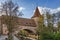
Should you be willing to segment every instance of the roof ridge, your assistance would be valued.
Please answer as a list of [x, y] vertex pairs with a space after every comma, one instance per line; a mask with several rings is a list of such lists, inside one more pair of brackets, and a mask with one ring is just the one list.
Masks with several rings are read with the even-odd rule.
[[38, 7], [36, 7], [34, 14], [32, 17], [32, 18], [37, 17], [39, 17], [41, 15]]

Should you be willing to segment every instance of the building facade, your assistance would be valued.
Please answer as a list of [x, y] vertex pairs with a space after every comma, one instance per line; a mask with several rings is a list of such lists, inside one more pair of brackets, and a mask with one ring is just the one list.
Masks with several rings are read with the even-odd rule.
[[[35, 11], [33, 17], [32, 15], [31, 19], [23, 18], [18, 18], [18, 23], [19, 21], [18, 27], [14, 29], [14, 32], [15, 34], [19, 32], [20, 30], [24, 30], [29, 31], [35, 33], [36, 33], [36, 29], [38, 24], [39, 16], [41, 16], [40, 12], [39, 11], [38, 6]], [[5, 24], [1, 25], [1, 23], [2, 20], [0, 20], [0, 24], [1, 26], [0, 27], [0, 34], [2, 31], [2, 34], [7, 34], [8, 32], [7, 26]], [[0, 18], [2, 18], [1, 16]]]

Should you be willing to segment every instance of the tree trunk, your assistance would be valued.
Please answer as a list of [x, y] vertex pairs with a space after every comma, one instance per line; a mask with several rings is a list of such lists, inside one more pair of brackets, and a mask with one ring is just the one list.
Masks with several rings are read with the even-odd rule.
[[8, 33], [8, 40], [14, 40], [13, 37], [12, 33]]

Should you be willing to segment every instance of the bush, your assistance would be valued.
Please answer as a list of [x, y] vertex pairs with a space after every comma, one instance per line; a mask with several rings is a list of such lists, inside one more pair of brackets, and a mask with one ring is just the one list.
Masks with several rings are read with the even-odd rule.
[[58, 33], [42, 33], [40, 36], [39, 40], [60, 40], [60, 32]]
[[60, 33], [56, 33], [55, 36], [55, 40], [60, 40]]
[[40, 40], [54, 40], [54, 34], [52, 33], [42, 33], [40, 36]]

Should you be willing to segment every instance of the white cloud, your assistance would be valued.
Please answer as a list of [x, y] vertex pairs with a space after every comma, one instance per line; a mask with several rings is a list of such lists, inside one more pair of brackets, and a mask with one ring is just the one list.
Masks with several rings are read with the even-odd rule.
[[22, 11], [26, 9], [23, 7], [21, 7], [17, 10]]
[[[45, 7], [38, 7], [38, 8], [40, 12], [40, 14], [46, 14], [46, 11], [50, 13], [51, 14], [59, 15], [60, 13], [60, 7], [54, 9]], [[59, 21], [55, 21], [55, 22], [54, 26], [57, 27], [57, 24], [55, 24]], [[43, 21], [45, 21], [45, 24], [47, 24], [46, 20]], [[46, 19], [46, 15], [45, 18]], [[55, 20], [56, 20], [56, 19], [55, 18]]]
[[45, 7], [38, 7], [39, 10], [41, 14], [45, 14], [47, 10], [50, 14], [51, 14], [60, 12], [60, 7], [54, 9]]
[[1, 2], [0, 5], [1, 7]]

